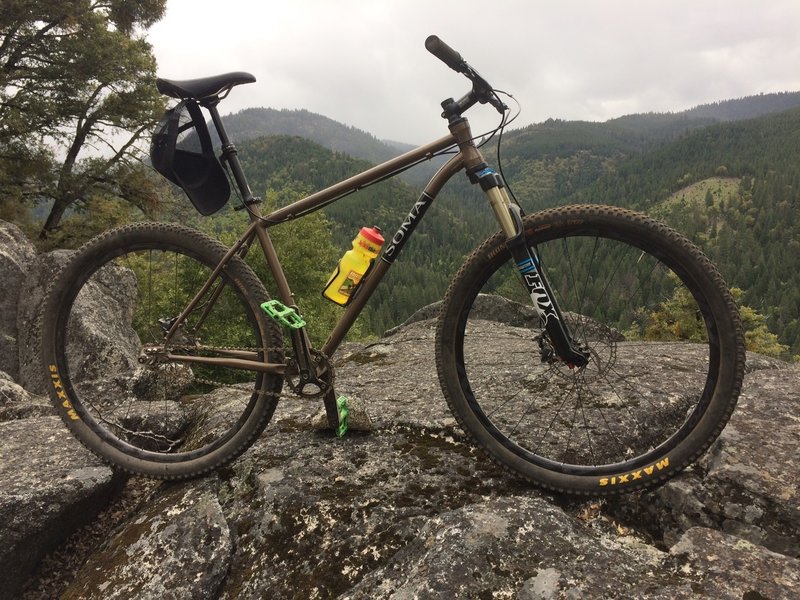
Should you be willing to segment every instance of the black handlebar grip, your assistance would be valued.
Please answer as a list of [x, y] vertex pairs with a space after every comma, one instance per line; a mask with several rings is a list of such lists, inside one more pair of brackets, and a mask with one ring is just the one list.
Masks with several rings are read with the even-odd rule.
[[441, 40], [435, 35], [430, 35], [425, 42], [425, 46], [428, 51], [441, 60], [452, 69], [458, 72], [462, 72], [465, 62], [461, 55]]

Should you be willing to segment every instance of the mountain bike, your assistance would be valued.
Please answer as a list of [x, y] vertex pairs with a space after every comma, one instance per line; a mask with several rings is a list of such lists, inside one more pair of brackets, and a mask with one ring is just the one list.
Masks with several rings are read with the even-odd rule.
[[[199, 477], [233, 461], [255, 441], [272, 417], [285, 383], [300, 398], [321, 399], [330, 427], [342, 434], [347, 424], [346, 397], [337, 395], [332, 357], [374, 291], [397, 260], [445, 183], [459, 171], [483, 191], [500, 228], [468, 256], [445, 294], [437, 321], [435, 360], [444, 399], [467, 436], [501, 466], [550, 491], [580, 494], [611, 494], [658, 485], [697, 459], [720, 433], [734, 409], [742, 383], [745, 351], [738, 310], [719, 272], [697, 247], [672, 229], [646, 216], [616, 207], [596, 205], [564, 206], [526, 215], [501, 175], [487, 164], [464, 113], [477, 104], [488, 104], [505, 118], [509, 111], [499, 93], [457, 52], [432, 35], [425, 48], [472, 83], [466, 95], [441, 103], [449, 134], [292, 203], [262, 215], [216, 107], [233, 87], [256, 80], [242, 72], [184, 81], [158, 79], [158, 90], [180, 103], [168, 112], [153, 139], [153, 165], [182, 188], [203, 215], [225, 205], [233, 181], [250, 224], [229, 248], [204, 233], [179, 224], [139, 223], [105, 232], [79, 249], [51, 286], [42, 316], [42, 355], [51, 397], [71, 432], [95, 454], [126, 472], [167, 479]], [[313, 347], [269, 231], [428, 159], [447, 153], [452, 155], [431, 179], [360, 281], [352, 281], [341, 317], [320, 349]], [[274, 300], [244, 258], [257, 245], [269, 268]], [[86, 340], [85, 314], [100, 311], [103, 338]], [[214, 153], [202, 109], [207, 110], [221, 142], [220, 159]], [[194, 150], [175, 141], [186, 130], [196, 133]]]

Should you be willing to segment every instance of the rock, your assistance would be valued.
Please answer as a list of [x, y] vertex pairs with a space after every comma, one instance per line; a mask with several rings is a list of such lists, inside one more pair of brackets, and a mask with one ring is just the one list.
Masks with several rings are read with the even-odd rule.
[[476, 598], [495, 597], [525, 599], [542, 598], [627, 597], [639, 587], [643, 574], [653, 573], [665, 555], [633, 538], [624, 538], [592, 529], [543, 498], [533, 494], [513, 494], [504, 497], [490, 498], [459, 509], [430, 517], [417, 535], [385, 564], [366, 576], [352, 589], [339, 597], [343, 600], [392, 599]]
[[783, 364], [781, 369], [759, 369], [748, 374], [737, 408], [726, 428], [707, 454], [691, 469], [653, 491], [615, 506], [615, 512], [654, 524], [656, 535], [662, 536], [669, 545], [691, 527], [700, 526], [716, 528], [772, 550], [795, 557], [800, 557], [800, 467], [796, 460], [800, 430], [800, 365]]
[[[471, 318], [500, 322], [504, 324], [518, 327], [537, 322], [538, 317], [533, 307], [517, 303], [499, 295], [479, 294], [472, 307]], [[385, 337], [393, 335], [410, 324], [431, 319], [438, 319], [443, 302], [439, 301], [421, 308], [414, 313], [401, 325], [387, 331]]]
[[215, 479], [211, 477], [199, 484], [165, 485], [158, 497], [151, 501], [124, 526], [80, 569], [73, 583], [60, 598], [64, 599], [99, 600], [126, 599], [136, 597], [161, 598], [182, 598], [197, 600], [217, 598], [218, 588], [226, 576], [232, 548], [230, 532], [217, 499]]
[[177, 363], [165, 363], [146, 369], [140, 369], [132, 385], [132, 392], [139, 400], [148, 401], [165, 398], [178, 399], [194, 382], [193, 372], [188, 365]]
[[33, 393], [43, 395], [48, 394], [40, 359], [41, 332], [39, 319], [46, 292], [50, 283], [72, 254], [70, 250], [59, 250], [38, 256], [30, 266], [28, 278], [21, 285], [20, 295], [27, 300], [19, 304], [16, 319], [17, 327], [20, 334], [18, 342], [19, 370], [19, 382], [24, 388]]
[[412, 540], [385, 565], [362, 579], [353, 589], [341, 595], [340, 600], [364, 600], [374, 598], [397, 600], [408, 598], [431, 599], [446, 597], [463, 598], [503, 597], [527, 600], [550, 598], [647, 598], [652, 599], [703, 598], [726, 599], [788, 597], [800, 588], [800, 562], [729, 535], [702, 528], [691, 528], [666, 555], [631, 535], [618, 535], [588, 527], [543, 499], [526, 495], [498, 498], [433, 517]]
[[[739, 408], [718, 444], [695, 468], [655, 491], [604, 502], [577, 501], [546, 495], [502, 471], [469, 443], [449, 412], [440, 391], [433, 356], [435, 320], [420, 320], [371, 345], [344, 347], [336, 358], [336, 391], [367, 407], [373, 427], [369, 433], [351, 432], [342, 439], [310, 427], [310, 418], [322, 405], [285, 394], [264, 434], [239, 459], [209, 478], [184, 484], [159, 486], [144, 508], [88, 559], [66, 592], [66, 598], [148, 597], [420, 599], [448, 597], [561, 598], [773, 598], [797, 596], [797, 500], [796, 470], [798, 366], [753, 357]], [[198, 445], [242, 406], [241, 389], [218, 389], [200, 399], [216, 409], [201, 431], [192, 431], [188, 443]], [[494, 338], [519, 337], [518, 328], [485, 321]], [[193, 586], [193, 575], [202, 581], [205, 591]], [[681, 373], [681, 357], [673, 365]]]
[[769, 598], [787, 598], [800, 596], [800, 560], [775, 553], [737, 537], [709, 529], [696, 527], [689, 529], [669, 551], [674, 560], [673, 567], [689, 583], [680, 585], [666, 585], [660, 592], [664, 598], [697, 597], [720, 599], [724, 598], [754, 600]]
[[0, 534], [0, 562], [3, 566], [3, 575], [0, 579], [0, 598], [13, 598], [41, 558], [76, 529], [88, 523], [103, 507], [114, 491], [118, 482], [113, 478], [111, 469], [103, 465], [71, 436], [58, 417], [22, 419], [0, 423], [0, 520], [3, 524]]
[[[448, 430], [396, 424], [373, 430], [369, 435], [353, 433], [342, 439], [307, 428], [308, 403], [295, 401], [290, 405], [279, 405], [275, 421], [257, 443], [222, 475], [221, 502], [232, 531], [236, 531], [235, 550], [228, 576], [220, 592], [220, 598], [260, 597], [283, 598], [331, 598], [347, 591], [365, 575], [382, 564], [414, 537], [430, 516], [480, 500], [505, 478]], [[505, 481], [508, 488], [518, 489], [514, 481]], [[379, 406], [387, 421], [386, 406]]]
[[[539, 324], [539, 318], [533, 306], [519, 303], [498, 295], [481, 293], [477, 297], [472, 307], [470, 314], [471, 319], [488, 321], [516, 327], [527, 327]], [[586, 339], [595, 339], [599, 337], [621, 341], [625, 339], [621, 333], [605, 325], [599, 323], [587, 317], [570, 312], [566, 312], [564, 316], [574, 330], [579, 329]], [[425, 320], [438, 319], [442, 305], [441, 301], [421, 308], [414, 313], [402, 324], [385, 332], [384, 337], [392, 336], [410, 324]]]
[[14, 382], [7, 373], [0, 371], [0, 421], [5, 421], [30, 417], [50, 415], [54, 414], [54, 410], [47, 398], [30, 394], [20, 386]]
[[[121, 268], [101, 270], [90, 285], [86, 286], [76, 302], [74, 314], [78, 317], [70, 321], [70, 344], [74, 344], [68, 355], [76, 360], [70, 367], [75, 381], [91, 382], [96, 381], [99, 386], [107, 386], [117, 373], [131, 373], [137, 370], [140, 341], [128, 322], [119, 318], [120, 314], [131, 316], [136, 295], [135, 279], [130, 272]], [[27, 390], [39, 394], [47, 394], [47, 389], [40, 361], [40, 331], [39, 317], [48, 286], [58, 272], [69, 260], [72, 252], [60, 250], [39, 256], [30, 268], [30, 275], [24, 284], [21, 293], [28, 301], [20, 306], [17, 318], [18, 330], [22, 332], [19, 349], [20, 382]], [[127, 389], [134, 383], [126, 376], [120, 384]]]
[[337, 391], [353, 400], [363, 402], [370, 414], [374, 427], [383, 428], [398, 424], [420, 427], [451, 428], [457, 425], [442, 396], [435, 367], [434, 351], [436, 320], [422, 320], [400, 329], [391, 336], [357, 350], [343, 353], [341, 357], [335, 356]]
[[[369, 411], [368, 404], [357, 398], [348, 398], [347, 403], [348, 417], [348, 431], [370, 432], [373, 428], [373, 423]], [[323, 405], [311, 419], [310, 425], [313, 429], [320, 430], [327, 430], [330, 428], [328, 423], [326, 410]]]
[[8, 373], [13, 381], [19, 377], [19, 363], [17, 345], [18, 332], [16, 317], [20, 286], [27, 276], [29, 267], [35, 258], [35, 249], [17, 226], [0, 220], [0, 280], [3, 286], [3, 292], [0, 296], [0, 370]]

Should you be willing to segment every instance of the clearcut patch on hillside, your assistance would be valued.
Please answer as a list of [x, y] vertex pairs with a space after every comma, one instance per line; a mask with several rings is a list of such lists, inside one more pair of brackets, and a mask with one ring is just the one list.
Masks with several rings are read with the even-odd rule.
[[677, 191], [664, 201], [664, 205], [668, 208], [677, 203], [682, 203], [687, 206], [706, 203], [706, 198], [710, 195], [713, 201], [712, 206], [719, 207], [722, 202], [726, 203], [732, 198], [739, 196], [741, 179], [736, 177], [712, 177], [692, 184]]

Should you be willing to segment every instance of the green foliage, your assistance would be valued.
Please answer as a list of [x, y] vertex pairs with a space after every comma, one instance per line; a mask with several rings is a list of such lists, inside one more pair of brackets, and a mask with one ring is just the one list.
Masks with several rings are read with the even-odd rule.
[[[342, 308], [324, 299], [321, 292], [339, 258], [339, 251], [332, 241], [329, 222], [323, 214], [318, 212], [296, 221], [269, 228], [269, 233], [276, 250], [302, 316], [307, 323], [307, 330], [313, 342], [321, 345], [341, 315]], [[228, 245], [232, 245], [244, 229], [245, 215], [229, 210], [220, 215], [202, 221], [202, 228]], [[274, 280], [256, 243], [245, 258], [264, 284], [271, 297], [278, 298]], [[287, 188], [282, 190], [268, 190], [263, 208], [264, 212], [277, 206], [277, 199], [282, 196], [291, 192]], [[365, 334], [363, 325], [357, 321], [351, 333], [351, 337], [360, 338]]]
[[[751, 307], [743, 305], [739, 308], [745, 334], [746, 346], [748, 350], [765, 355], [784, 359], [789, 358], [789, 346], [780, 343], [777, 335], [769, 331], [766, 317]], [[732, 291], [737, 299], [742, 297], [742, 291], [735, 287]]]
[[[457, 186], [439, 195], [401, 256], [371, 299], [361, 317], [365, 333], [377, 335], [405, 320], [416, 310], [441, 298], [451, 278], [465, 257], [495, 226], [485, 199], [475, 195], [478, 191]], [[271, 190], [270, 200], [280, 207], [364, 170], [371, 164], [348, 156], [332, 152], [301, 138], [279, 136], [250, 140], [238, 146], [240, 158], [253, 188]], [[388, 240], [397, 230], [418, 197], [418, 192], [399, 180], [393, 179], [369, 187], [324, 208], [327, 227], [336, 249], [331, 259], [321, 265], [325, 275], [316, 289], [319, 294], [341, 255], [350, 247], [351, 240], [362, 226], [379, 225]], [[270, 230], [275, 236], [284, 228], [297, 227], [295, 239], [305, 239], [309, 234], [306, 225], [313, 227], [310, 215], [294, 223], [276, 226]]]
[[660, 305], [658, 309], [647, 315], [643, 339], [664, 341], [683, 340], [697, 342], [707, 341], [706, 331], [700, 314], [697, 309], [697, 304], [688, 289], [682, 286], [678, 286], [670, 299]]
[[[173, 319], [184, 309], [210, 276], [212, 269], [190, 258], [167, 252], [142, 251], [125, 255], [118, 266], [125, 269], [111, 276], [124, 277], [129, 270], [136, 274], [138, 297], [132, 317], [132, 325], [142, 341], [161, 342], [164, 332], [158, 324], [159, 319]], [[242, 349], [257, 348], [254, 324], [247, 318], [242, 299], [233, 291], [233, 286], [217, 284], [209, 290], [205, 298], [215, 297], [213, 308], [206, 314], [202, 299], [197, 310], [190, 314], [175, 339], [179, 345], [186, 331], [193, 337], [192, 341], [207, 346]], [[192, 369], [196, 377], [217, 382], [245, 382], [253, 378], [252, 373], [204, 365], [194, 365]]]
[[[63, 248], [77, 248], [89, 239], [111, 228], [135, 221], [136, 215], [130, 204], [119, 199], [94, 196], [82, 204], [81, 211], [71, 213], [62, 220], [61, 225], [56, 231], [45, 239], [40, 240], [37, 249], [42, 252]], [[86, 217], [91, 214], [91, 218]]]
[[[661, 304], [659, 308], [646, 315], [645, 339], [670, 341], [675, 340], [684, 340], [696, 342], [706, 341], [705, 329], [695, 301], [685, 287], [678, 287], [669, 300]], [[768, 330], [766, 318], [752, 307], [741, 305], [739, 309], [745, 336], [746, 348], [750, 351], [768, 356], [785, 359], [789, 358], [789, 346], [779, 343], [778, 336]], [[742, 290], [733, 287], [732, 293], [737, 301], [742, 298]]]
[[[154, 87], [155, 61], [141, 31], [163, 16], [165, 0], [91, 2], [87, 0], [70, 2], [9, 0], [0, 12], [0, 137], [0, 183], [4, 188], [3, 204], [30, 204], [48, 199], [52, 204], [41, 234], [53, 233], [67, 211], [76, 207], [86, 209], [97, 194], [130, 202], [140, 208], [152, 206], [157, 192], [142, 175], [134, 143], [163, 110], [163, 103]], [[123, 182], [137, 172], [138, 185], [127, 185]], [[87, 158], [88, 148], [94, 149], [96, 155]], [[18, 211], [5, 207], [3, 213]]]

